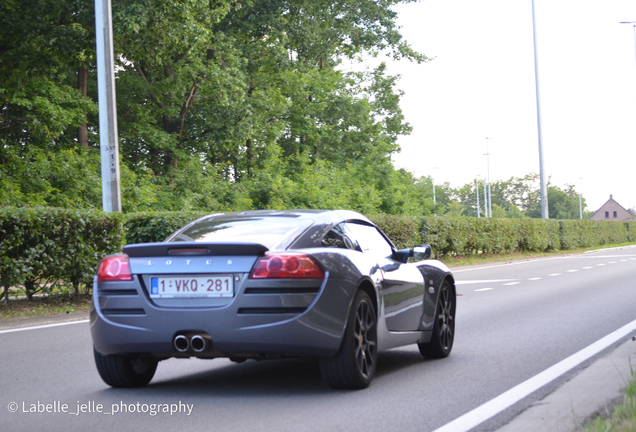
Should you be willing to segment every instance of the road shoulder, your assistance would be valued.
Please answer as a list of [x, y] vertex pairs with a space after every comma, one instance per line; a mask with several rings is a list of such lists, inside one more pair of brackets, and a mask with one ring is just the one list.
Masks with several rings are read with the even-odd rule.
[[581, 371], [568, 381], [544, 398], [536, 402], [506, 425], [498, 429], [497, 432], [539, 432], [544, 431], [567, 432], [580, 431], [585, 421], [597, 414], [607, 414], [616, 403], [622, 399], [624, 390], [628, 384], [636, 358], [636, 338], [632, 336], [610, 352]]
[[84, 320], [89, 318], [89, 312], [75, 312], [77, 313], [72, 313], [57, 315], [39, 316], [35, 317], [17, 318], [13, 318], [1, 321], [0, 322], [0, 330], [4, 330], [18, 328], [60, 323], [71, 321]]

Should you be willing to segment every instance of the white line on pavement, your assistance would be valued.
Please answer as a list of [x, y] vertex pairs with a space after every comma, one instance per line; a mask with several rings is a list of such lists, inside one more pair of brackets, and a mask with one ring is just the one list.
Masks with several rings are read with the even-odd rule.
[[610, 346], [636, 330], [636, 319], [628, 324], [622, 327], [567, 358], [476, 408], [435, 430], [434, 432], [467, 432], [487, 420], [495, 416], [572, 369]]
[[488, 283], [503, 282], [513, 281], [516, 279], [502, 279], [498, 280], [460, 280], [455, 282], [457, 286], [458, 285], [471, 284]]
[[83, 320], [73, 321], [69, 321], [60, 323], [56, 323], [43, 325], [26, 327], [15, 328], [3, 330], [0, 330], [0, 334], [12, 333], [17, 332], [24, 331], [41, 329], [48, 328], [63, 326], [77, 324], [84, 324], [89, 322], [88, 318]]

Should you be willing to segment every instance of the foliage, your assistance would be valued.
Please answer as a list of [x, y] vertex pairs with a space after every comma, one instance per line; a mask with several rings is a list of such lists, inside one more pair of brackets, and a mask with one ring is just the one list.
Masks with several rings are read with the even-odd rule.
[[124, 229], [126, 233], [126, 240], [127, 244], [136, 243], [161, 242], [178, 229], [206, 214], [201, 212], [144, 212], [140, 213], [132, 213], [125, 216]]
[[497, 254], [515, 251], [548, 251], [565, 250], [584, 247], [590, 247], [636, 241], [633, 233], [636, 228], [636, 222], [591, 221], [587, 220], [566, 220], [562, 221], [524, 218], [519, 219], [475, 218], [455, 217], [457, 218], [424, 217], [422, 220], [421, 235], [423, 241], [431, 244], [435, 253], [439, 257], [449, 255], [468, 255], [480, 253]]
[[420, 223], [419, 218], [411, 216], [372, 215], [368, 218], [379, 227], [392, 241], [398, 249], [409, 248], [413, 247], [421, 243], [419, 228]]
[[4, 288], [19, 284], [24, 285], [28, 299], [38, 292], [49, 292], [55, 285], [65, 281], [73, 285], [75, 292], [79, 292], [80, 283], [90, 288], [92, 278], [99, 260], [105, 255], [119, 250], [124, 243], [123, 218], [122, 214], [106, 214], [100, 211], [84, 211], [49, 208], [19, 209], [4, 208], [0, 210], [0, 280]]

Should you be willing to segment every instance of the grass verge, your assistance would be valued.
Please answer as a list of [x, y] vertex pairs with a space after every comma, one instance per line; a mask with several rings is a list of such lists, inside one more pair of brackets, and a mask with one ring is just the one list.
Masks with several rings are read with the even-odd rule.
[[629, 246], [634, 246], [634, 243], [626, 243], [606, 245], [600, 247], [595, 247], [572, 249], [564, 251], [532, 252], [515, 252], [500, 254], [479, 254], [467, 256], [443, 257], [439, 259], [450, 267], [501, 262], [512, 261], [524, 259], [548, 257], [552, 256], [567, 255], [608, 248], [622, 247]]
[[636, 371], [632, 370], [632, 379], [626, 390], [623, 402], [614, 407], [610, 416], [597, 416], [582, 427], [581, 432], [636, 432]]
[[36, 296], [30, 301], [23, 297], [19, 296], [12, 298], [10, 297], [6, 305], [0, 301], [0, 321], [18, 318], [58, 315], [80, 312], [85, 312], [89, 311], [91, 302], [91, 294], [70, 295], [65, 293], [54, 293], [43, 296]]

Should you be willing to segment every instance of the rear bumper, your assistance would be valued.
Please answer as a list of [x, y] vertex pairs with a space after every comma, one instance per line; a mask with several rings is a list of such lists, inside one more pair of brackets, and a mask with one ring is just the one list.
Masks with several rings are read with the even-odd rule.
[[328, 274], [324, 281], [312, 282], [317, 291], [311, 292], [309, 280], [304, 286], [296, 281], [280, 281], [254, 282], [243, 278], [233, 299], [224, 304], [193, 307], [193, 303], [168, 308], [165, 304], [158, 305], [149, 298], [143, 281], [136, 276], [134, 281], [103, 284], [94, 283], [93, 296], [93, 305], [90, 316], [92, 338], [96, 350], [104, 355], [116, 354], [141, 353], [163, 357], [182, 356], [173, 346], [174, 336], [186, 332], [199, 332], [210, 336], [213, 350], [194, 355], [200, 357], [229, 356], [255, 357], [276, 355], [287, 356], [332, 356], [338, 351], [343, 335], [353, 288], [346, 281], [330, 279]]

